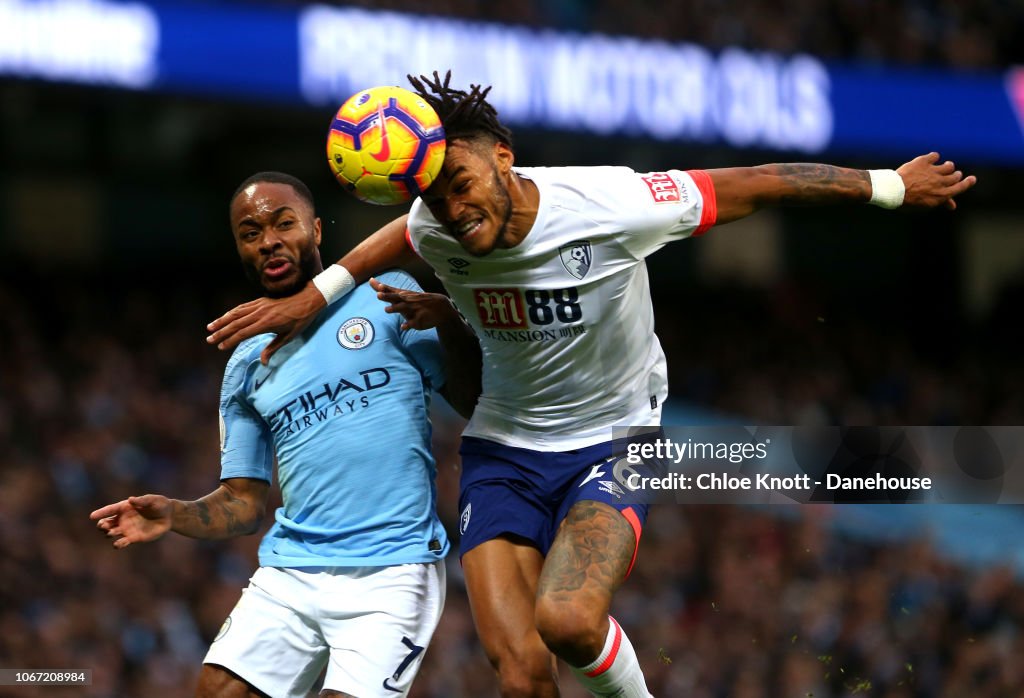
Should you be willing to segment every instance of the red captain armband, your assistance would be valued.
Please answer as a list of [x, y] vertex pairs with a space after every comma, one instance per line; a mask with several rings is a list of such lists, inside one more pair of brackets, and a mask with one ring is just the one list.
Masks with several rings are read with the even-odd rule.
[[713, 182], [709, 174], [703, 170], [687, 170], [686, 172], [693, 180], [701, 194], [703, 203], [700, 222], [693, 235], [698, 236], [704, 233], [715, 224], [717, 217], [717, 201]]

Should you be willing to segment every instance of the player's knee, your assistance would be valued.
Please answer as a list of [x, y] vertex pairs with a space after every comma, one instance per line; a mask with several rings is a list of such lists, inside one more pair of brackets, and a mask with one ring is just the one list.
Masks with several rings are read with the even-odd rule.
[[548, 595], [541, 595], [536, 602], [535, 620], [538, 631], [546, 646], [555, 654], [572, 664], [578, 665], [588, 663], [601, 651], [607, 631], [602, 627], [607, 621], [607, 614], [603, 609], [580, 601], [557, 600]]

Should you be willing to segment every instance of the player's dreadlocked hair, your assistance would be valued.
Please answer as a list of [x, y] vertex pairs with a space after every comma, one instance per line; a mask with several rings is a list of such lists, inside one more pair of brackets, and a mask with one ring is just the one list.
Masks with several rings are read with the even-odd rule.
[[416, 91], [438, 114], [442, 122], [448, 140], [463, 138], [470, 139], [485, 136], [512, 147], [512, 132], [498, 120], [497, 110], [485, 100], [492, 87], [483, 88], [479, 85], [470, 85], [470, 92], [449, 87], [452, 72], [448, 70], [442, 80], [437, 71], [433, 71], [433, 80], [423, 75], [418, 78], [411, 75], [407, 76]]

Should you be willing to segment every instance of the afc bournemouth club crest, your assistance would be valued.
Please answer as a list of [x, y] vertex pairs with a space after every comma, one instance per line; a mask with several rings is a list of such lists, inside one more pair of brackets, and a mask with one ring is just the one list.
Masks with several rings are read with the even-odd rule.
[[560, 257], [564, 266], [571, 275], [581, 281], [590, 269], [592, 260], [591, 245], [587, 239], [583, 241], [577, 241], [560, 247]]
[[340, 327], [337, 334], [337, 338], [340, 344], [347, 349], [355, 350], [364, 348], [372, 342], [374, 335], [374, 329], [369, 320], [359, 317], [355, 317], [344, 322]]

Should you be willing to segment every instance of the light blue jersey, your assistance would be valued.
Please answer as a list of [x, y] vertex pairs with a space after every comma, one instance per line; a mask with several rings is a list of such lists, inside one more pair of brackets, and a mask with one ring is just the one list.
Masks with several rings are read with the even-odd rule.
[[[275, 514], [276, 521], [260, 544], [260, 565], [279, 567], [374, 566], [430, 562], [443, 558], [450, 549], [446, 534], [436, 514], [435, 464], [431, 452], [431, 430], [428, 418], [430, 391], [444, 385], [442, 350], [435, 331], [400, 330], [402, 315], [384, 313], [385, 305], [365, 283], [319, 315], [311, 326], [273, 355], [268, 367], [260, 365], [259, 354], [272, 337], [265, 334], [240, 343], [225, 368], [220, 407], [222, 420], [221, 479], [241, 477], [271, 481], [275, 452], [283, 505]], [[382, 282], [398, 288], [420, 290], [414, 279], [401, 272], [388, 272], [379, 277]]]

